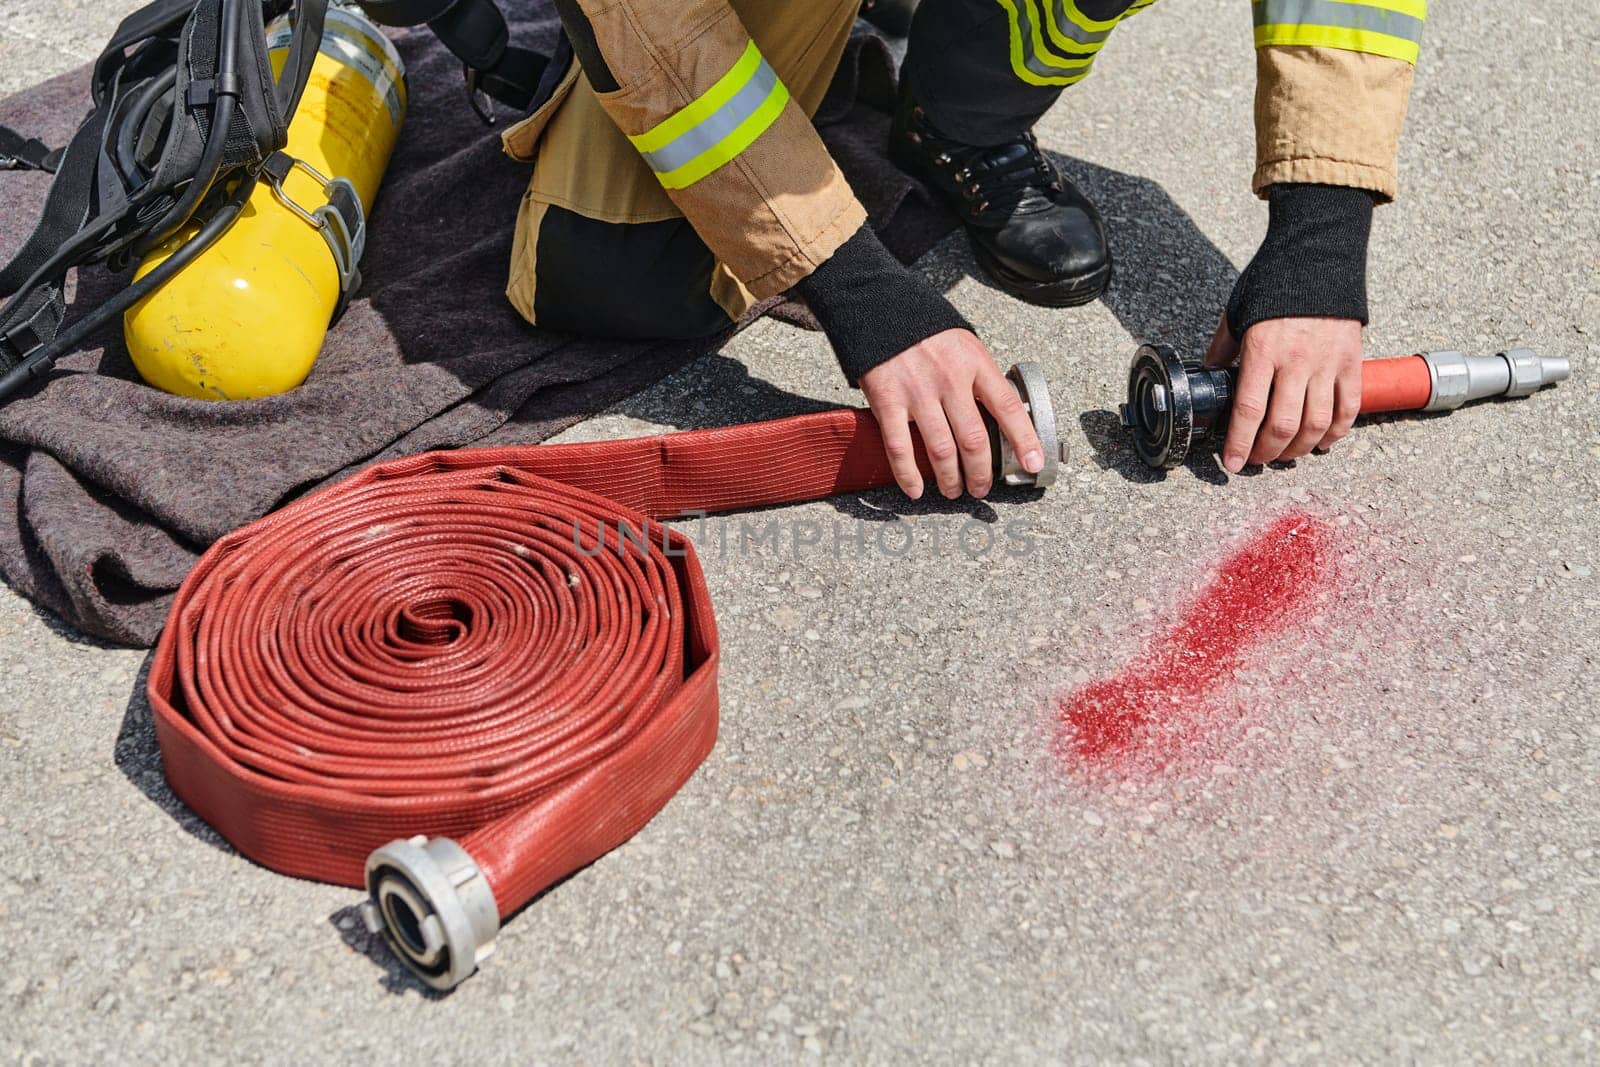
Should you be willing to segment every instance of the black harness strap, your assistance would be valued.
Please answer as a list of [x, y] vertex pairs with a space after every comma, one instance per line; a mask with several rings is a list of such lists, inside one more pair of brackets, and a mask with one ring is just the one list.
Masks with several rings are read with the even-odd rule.
[[34, 138], [28, 138], [8, 127], [0, 125], [0, 170], [34, 170], [52, 172], [57, 168], [52, 164], [59, 162], [59, 157], [42, 142]]
[[464, 64], [468, 89], [475, 108], [489, 122], [489, 116], [477, 106], [476, 93], [483, 93], [518, 112], [528, 111], [546, 66], [548, 58], [532, 50], [510, 45], [508, 25], [494, 0], [357, 0], [361, 8], [377, 23], [395, 27], [410, 27], [426, 23], [439, 39]]
[[[0, 168], [54, 169], [55, 175], [37, 226], [9, 263], [0, 268], [0, 399], [47, 372], [61, 353], [146, 295], [211, 244], [239, 214], [263, 162], [287, 143], [287, 127], [321, 44], [327, 0], [294, 0], [293, 35], [284, 68], [274, 80], [266, 50], [263, 17], [290, 9], [290, 0], [154, 0], [124, 19], [95, 64], [91, 86], [94, 108], [63, 151], [51, 154], [44, 145], [0, 126]], [[64, 280], [72, 268], [109, 259], [115, 264], [137, 256], [193, 219], [202, 221], [198, 233], [154, 270], [65, 328]]]
[[68, 144], [52, 183], [38, 224], [10, 262], [0, 272], [0, 301], [30, 287], [14, 312], [0, 316], [0, 369], [11, 370], [28, 352], [53, 340], [64, 315], [64, 268], [59, 274], [34, 281], [34, 275], [50, 261], [60, 249], [82, 232], [91, 208], [99, 157], [109, 108], [96, 108]]
[[275, 87], [277, 98], [286, 122], [295, 112], [321, 45], [325, 22], [326, 0], [320, 0], [316, 3], [302, 4], [295, 14], [294, 29], [289, 51]]

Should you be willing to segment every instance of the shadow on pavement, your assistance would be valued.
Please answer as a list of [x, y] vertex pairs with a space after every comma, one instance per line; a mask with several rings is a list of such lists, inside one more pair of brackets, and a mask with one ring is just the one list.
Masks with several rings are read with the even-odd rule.
[[[1200, 354], [1210, 340], [1238, 276], [1238, 270], [1158, 182], [1049, 151], [1049, 159], [1101, 209], [1115, 270], [1110, 284], [1100, 299], [1129, 334], [1130, 340], [1167, 344], [1181, 353]], [[957, 270], [945, 270], [930, 279], [946, 291], [968, 274], [986, 287], [1002, 292], [968, 257]], [[1063, 315], [1075, 314], [1071, 308], [1059, 311]]]
[[[1131, 483], [1142, 484], [1165, 481], [1168, 471], [1149, 467], [1139, 458], [1117, 413], [1101, 409], [1082, 412], [1079, 416], [1080, 426], [1092, 449], [1094, 462], [1103, 470], [1113, 471]], [[1197, 479], [1215, 485], [1227, 484], [1228, 476], [1220, 465], [1214, 447], [1202, 447], [1192, 450], [1184, 465]]]
[[1211, 338], [1239, 273], [1232, 263], [1158, 182], [1050, 152], [1051, 159], [1103, 212], [1116, 272], [1102, 300], [1133, 340], [1170, 345], [1179, 352], [1199, 356]]
[[346, 946], [369, 960], [381, 971], [380, 982], [385, 991], [394, 995], [417, 993], [429, 1000], [438, 1001], [448, 998], [451, 992], [437, 990], [423, 982], [395, 957], [386, 944], [382, 935], [369, 933], [362, 918], [360, 903], [355, 903], [340, 908], [328, 916], [328, 921]]
[[229, 843], [190, 809], [173, 793], [165, 777], [147, 694], [147, 681], [154, 655], [152, 651], [141, 666], [125, 709], [124, 718], [114, 746], [114, 762], [123, 775], [143, 794], [171, 817], [173, 821], [192, 836], [225, 852], [236, 852]]

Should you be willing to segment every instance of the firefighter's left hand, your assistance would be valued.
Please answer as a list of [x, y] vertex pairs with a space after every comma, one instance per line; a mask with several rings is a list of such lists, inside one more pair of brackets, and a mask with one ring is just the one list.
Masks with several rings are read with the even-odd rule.
[[1238, 384], [1222, 455], [1224, 469], [1235, 474], [1246, 465], [1298, 459], [1317, 448], [1326, 449], [1348, 433], [1360, 409], [1362, 345], [1362, 325], [1358, 320], [1314, 317], [1266, 319], [1247, 329], [1240, 343], [1234, 341], [1223, 317], [1204, 360], [1209, 368], [1239, 363]]

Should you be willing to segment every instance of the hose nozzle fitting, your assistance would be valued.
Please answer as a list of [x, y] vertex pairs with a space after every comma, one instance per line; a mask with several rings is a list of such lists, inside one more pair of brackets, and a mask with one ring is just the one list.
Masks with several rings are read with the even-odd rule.
[[392, 951], [422, 980], [436, 989], [449, 990], [470, 976], [493, 952], [499, 927], [499, 911], [491, 888], [475, 861], [453, 839], [420, 836], [391, 842], [371, 853], [366, 863], [366, 883], [370, 898], [361, 909], [368, 931], [383, 934]]
[[1474, 356], [1455, 351], [1438, 351], [1421, 353], [1429, 369], [1432, 392], [1425, 411], [1445, 411], [1457, 408], [1470, 401], [1493, 397], [1524, 397], [1547, 385], [1565, 380], [1571, 374], [1568, 358], [1541, 356], [1529, 348], [1515, 348], [1489, 356]]
[[[1170, 469], [1182, 465], [1194, 446], [1221, 435], [1228, 425], [1236, 384], [1234, 368], [1207, 368], [1196, 362], [1184, 360], [1166, 346], [1143, 344], [1136, 350], [1130, 368], [1126, 402], [1120, 406], [1122, 425], [1130, 431], [1137, 454], [1149, 467]], [[1540, 356], [1530, 349], [1516, 348], [1490, 356], [1472, 356], [1453, 351], [1430, 352], [1391, 360], [1366, 361], [1363, 365], [1362, 411], [1369, 413], [1396, 411], [1448, 411], [1474, 400], [1493, 397], [1526, 397], [1544, 386], [1565, 380], [1571, 372], [1567, 358]]]
[[1171, 469], [1183, 465], [1195, 441], [1202, 442], [1226, 425], [1232, 401], [1233, 379], [1228, 369], [1205, 369], [1197, 362], [1185, 362], [1168, 346], [1141, 344], [1134, 353], [1130, 368], [1126, 402], [1120, 406], [1121, 424], [1132, 432], [1135, 449], [1142, 461], [1152, 468]]

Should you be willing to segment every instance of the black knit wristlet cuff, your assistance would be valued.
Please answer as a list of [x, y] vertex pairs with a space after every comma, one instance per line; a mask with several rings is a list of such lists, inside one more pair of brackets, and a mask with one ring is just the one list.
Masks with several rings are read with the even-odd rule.
[[1356, 188], [1315, 184], [1281, 183], [1268, 187], [1269, 223], [1267, 234], [1256, 254], [1237, 281], [1227, 308], [1227, 320], [1235, 341], [1260, 320], [1289, 317], [1330, 317], [1368, 321], [1366, 282], [1367, 251], [1374, 203], [1372, 193]]
[[923, 278], [905, 266], [888, 251], [869, 226], [865, 224], [795, 288], [810, 307], [828, 337], [848, 381], [853, 387], [863, 374], [928, 337], [955, 328], [971, 329], [969, 323]]

